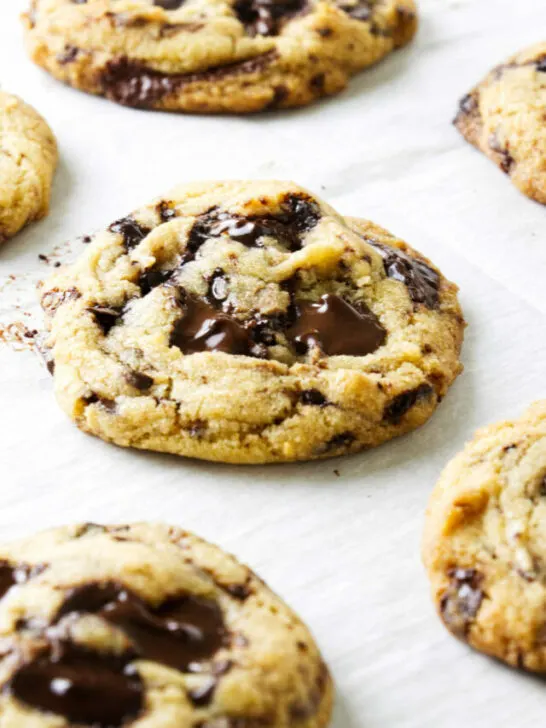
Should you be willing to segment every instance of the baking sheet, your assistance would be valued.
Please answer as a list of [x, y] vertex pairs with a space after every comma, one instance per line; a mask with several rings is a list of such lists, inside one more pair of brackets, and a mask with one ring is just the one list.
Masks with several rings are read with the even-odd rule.
[[[369, 453], [328, 462], [272, 467], [221, 466], [123, 450], [81, 434], [58, 409], [52, 397], [50, 376], [28, 345], [0, 344], [2, 391], [0, 397], [0, 528], [2, 538], [15, 537], [49, 525], [84, 519], [104, 522], [161, 519], [180, 524], [232, 551], [258, 571], [309, 623], [332, 669], [339, 690], [333, 728], [415, 728], [469, 726], [534, 726], [545, 717], [546, 699], [543, 683], [479, 656], [449, 636], [435, 617], [419, 555], [424, 506], [442, 467], [480, 425], [519, 413], [530, 401], [546, 395], [544, 380], [546, 293], [546, 209], [522, 197], [496, 168], [462, 141], [450, 124], [458, 100], [489, 68], [517, 49], [537, 40], [546, 24], [546, 5], [539, 0], [420, 0], [422, 26], [415, 44], [357, 78], [345, 94], [305, 110], [243, 118], [188, 117], [126, 110], [59, 85], [25, 59], [17, 17], [26, 2], [4, 1], [0, 10], [0, 85], [18, 93], [44, 113], [59, 138], [61, 155], [50, 218], [21, 234], [0, 250], [0, 324], [20, 320], [20, 331], [35, 326], [34, 286], [56, 260], [76, 255], [81, 244], [65, 242], [100, 227], [179, 182], [208, 178], [291, 178], [315, 191], [344, 213], [372, 218], [429, 255], [461, 288], [461, 299], [469, 324], [463, 356], [466, 369], [431, 421], [421, 430]], [[54, 254], [49, 263], [37, 257]]]

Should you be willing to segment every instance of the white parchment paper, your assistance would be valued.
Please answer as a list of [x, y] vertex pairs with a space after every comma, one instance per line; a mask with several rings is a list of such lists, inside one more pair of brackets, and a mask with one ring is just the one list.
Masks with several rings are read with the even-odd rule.
[[65, 88], [34, 67], [25, 57], [18, 19], [25, 0], [2, 0], [0, 11], [0, 84], [35, 105], [48, 119], [59, 139], [61, 155], [50, 218], [19, 235], [0, 250], [0, 320], [33, 323], [34, 282], [50, 271], [37, 255], [75, 256], [80, 245], [63, 243], [104, 225], [179, 182], [205, 178], [291, 178], [315, 191], [344, 213], [374, 219], [429, 255], [461, 288], [461, 298], [469, 324], [464, 351], [465, 371], [430, 423], [416, 433], [359, 456], [328, 462], [278, 467], [222, 466], [122, 450], [82, 434], [64, 417], [53, 400], [50, 377], [36, 355], [0, 344], [0, 537], [11, 538], [50, 525], [82, 519], [107, 522], [157, 518], [180, 524], [225, 547], [252, 566], [310, 623], [339, 686], [334, 728], [526, 727], [542, 724], [546, 709], [545, 685], [532, 677], [519, 674], [470, 651], [447, 634], [434, 614], [418, 552], [427, 497], [443, 466], [481, 424], [518, 414], [530, 401], [545, 396], [544, 367], [546, 356], [546, 209], [522, 197], [493, 165], [463, 142], [450, 123], [459, 99], [491, 66], [525, 45], [545, 38], [546, 4], [540, 0], [420, 0], [422, 22], [417, 42], [356, 79], [345, 94], [305, 110], [243, 118], [204, 118], [133, 111]]

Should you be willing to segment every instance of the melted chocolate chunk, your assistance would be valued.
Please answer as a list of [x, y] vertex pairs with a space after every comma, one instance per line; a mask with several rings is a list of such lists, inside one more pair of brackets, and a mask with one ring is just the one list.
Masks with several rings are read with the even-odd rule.
[[215, 602], [192, 596], [183, 596], [166, 602], [156, 608], [152, 608], [136, 595], [117, 583], [89, 584], [76, 588], [69, 593], [57, 616], [57, 620], [74, 612], [96, 614], [122, 630], [132, 642], [135, 653], [138, 657], [156, 662], [186, 672], [190, 664], [211, 658], [224, 644], [226, 633], [221, 612]]
[[185, 2], [185, 0], [153, 0], [153, 4], [161, 7], [167, 10], [175, 10], [180, 8]]
[[303, 405], [311, 405], [323, 407], [329, 403], [326, 397], [317, 389], [313, 388], [314, 389], [304, 390], [300, 393], [300, 399]]
[[108, 62], [102, 72], [100, 81], [103, 92], [108, 98], [120, 104], [138, 108], [150, 108], [164, 98], [175, 93], [185, 85], [197, 82], [219, 80], [227, 76], [255, 73], [270, 64], [277, 56], [277, 51], [270, 51], [244, 61], [240, 61], [212, 68], [205, 71], [183, 74], [167, 74], [153, 69], [123, 57]]
[[128, 371], [125, 376], [127, 382], [132, 386], [140, 391], [145, 391], [149, 390], [154, 383], [154, 379], [151, 377], [143, 373], [135, 371]]
[[251, 36], [261, 35], [266, 36], [274, 36], [279, 34], [284, 23], [292, 17], [305, 9], [308, 0], [237, 0], [234, 7], [238, 19], [245, 27], [247, 34]]
[[373, 352], [385, 342], [386, 333], [375, 314], [362, 303], [356, 308], [337, 295], [328, 294], [323, 296], [318, 303], [304, 302], [297, 304], [297, 318], [295, 323], [287, 332], [288, 338], [293, 342], [298, 354], [305, 354], [310, 348], [317, 347], [328, 356], [341, 355], [362, 356]]
[[434, 392], [433, 387], [426, 383], [423, 383], [414, 389], [400, 394], [393, 399], [386, 407], [384, 412], [383, 419], [391, 424], [399, 424], [402, 418], [411, 408], [424, 399], [429, 399]]
[[55, 650], [22, 667], [13, 677], [7, 688], [20, 701], [35, 708], [64, 717], [70, 724], [87, 725], [97, 728], [118, 728], [135, 718], [143, 709], [143, 687], [138, 674], [127, 665], [134, 656], [116, 657], [96, 654], [62, 642]]
[[109, 230], [114, 233], [120, 234], [123, 238], [123, 243], [126, 249], [130, 250], [137, 246], [150, 232], [150, 228], [140, 225], [137, 221], [130, 217], [126, 217], [116, 221], [110, 225]]
[[2, 562], [0, 565], [0, 600], [8, 592], [11, 587], [17, 583], [15, 573], [15, 568], [6, 562]]
[[96, 321], [106, 336], [116, 323], [117, 323], [121, 316], [121, 309], [115, 309], [98, 305], [87, 308], [93, 314]]
[[214, 208], [197, 219], [192, 228], [189, 237], [183, 263], [193, 260], [200, 247], [209, 239], [227, 237], [248, 247], [263, 247], [263, 237], [272, 237], [291, 251], [300, 250], [302, 243], [302, 235], [312, 229], [320, 218], [320, 211], [315, 201], [299, 195], [287, 195], [283, 201], [279, 213], [271, 216], [253, 216], [245, 217]]
[[188, 297], [184, 305], [185, 311], [183, 315], [174, 325], [170, 340], [170, 345], [178, 347], [184, 354], [190, 354], [207, 351], [219, 351], [232, 354], [251, 355], [253, 345], [248, 330], [232, 316], [219, 312], [204, 300]]
[[474, 569], [463, 569], [457, 568], [451, 570], [448, 574], [451, 580], [449, 587], [442, 596], [440, 603], [440, 609], [442, 617], [447, 625], [455, 632], [461, 635], [465, 635], [478, 612], [485, 594], [480, 587], [482, 576]]
[[439, 296], [440, 278], [439, 274], [424, 262], [405, 253], [401, 250], [392, 248], [373, 241], [366, 241], [375, 248], [382, 255], [387, 276], [403, 283], [408, 289], [408, 293], [414, 303], [422, 303], [428, 308], [432, 309], [437, 307], [439, 302]]

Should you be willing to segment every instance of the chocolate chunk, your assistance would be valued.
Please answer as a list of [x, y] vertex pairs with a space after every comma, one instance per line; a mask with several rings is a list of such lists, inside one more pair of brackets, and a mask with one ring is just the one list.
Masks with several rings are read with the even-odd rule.
[[246, 60], [214, 67], [204, 71], [184, 74], [167, 74], [148, 67], [124, 57], [107, 62], [100, 79], [103, 93], [112, 100], [124, 105], [139, 108], [149, 108], [164, 98], [175, 93], [184, 86], [195, 82], [220, 80], [228, 76], [254, 73], [269, 65], [277, 56], [277, 52], [273, 50]]
[[470, 114], [475, 111], [478, 107], [478, 103], [476, 98], [474, 94], [466, 94], [461, 100], [459, 104], [459, 111], [465, 114]]
[[293, 251], [301, 248], [303, 234], [313, 228], [320, 218], [320, 211], [315, 201], [310, 198], [298, 195], [287, 195], [281, 204], [281, 209], [277, 214], [269, 216], [243, 216], [214, 208], [198, 218], [194, 224], [190, 233], [183, 263], [193, 260], [198, 250], [207, 240], [224, 237], [229, 238], [248, 247], [264, 247], [263, 237], [274, 238], [288, 249]]
[[23, 703], [37, 709], [62, 716], [71, 724], [88, 725], [94, 728], [118, 728], [137, 717], [143, 707], [143, 688], [139, 675], [127, 665], [131, 657], [102, 655], [62, 642], [48, 654], [42, 656], [19, 669], [7, 685], [7, 691]]
[[68, 614], [96, 614], [123, 631], [131, 641], [136, 656], [185, 672], [191, 664], [212, 658], [225, 642], [226, 634], [222, 614], [216, 603], [203, 598], [186, 595], [172, 599], [155, 608], [147, 604], [139, 597], [118, 583], [109, 582], [104, 584], [89, 584], [73, 589], [67, 596], [57, 615], [57, 621]]
[[318, 449], [320, 453], [325, 453], [342, 448], [346, 448], [350, 446], [356, 439], [355, 435], [348, 431], [346, 432], [340, 433], [334, 436]]
[[216, 269], [213, 274], [209, 282], [209, 288], [207, 296], [208, 300], [216, 304], [224, 302], [228, 296], [228, 280], [222, 269]]
[[247, 584], [230, 584], [225, 587], [225, 589], [230, 595], [239, 600], [242, 601], [246, 600], [250, 595], [250, 590]]
[[188, 695], [193, 704], [198, 707], [202, 707], [211, 703], [217, 686], [217, 680], [211, 676], [201, 687], [189, 691]]
[[153, 0], [153, 4], [161, 7], [167, 10], [175, 10], [180, 8], [185, 2], [185, 0]]
[[540, 72], [546, 72], [546, 56], [544, 56], [537, 60], [536, 65], [536, 70]]
[[97, 404], [104, 409], [109, 412], [115, 412], [116, 408], [116, 402], [112, 400], [102, 397], [96, 393], [93, 393], [83, 398], [83, 402], [87, 405], [92, 405]]
[[132, 386], [140, 391], [145, 391], [149, 390], [154, 383], [154, 379], [151, 377], [143, 373], [135, 371], [128, 371], [125, 376], [127, 382]]
[[141, 291], [142, 296], [146, 295], [155, 288], [168, 280], [171, 276], [173, 272], [172, 270], [160, 270], [152, 268], [141, 273], [138, 280], [138, 285]]
[[300, 393], [300, 399], [303, 405], [312, 405], [321, 407], [325, 406], [329, 403], [326, 397], [317, 389], [313, 388], [314, 389], [304, 390]]
[[437, 308], [439, 300], [440, 275], [423, 261], [413, 257], [400, 250], [373, 241], [367, 240], [383, 257], [386, 274], [389, 278], [402, 282], [407, 287], [410, 297], [414, 303], [422, 303], [430, 309]]
[[168, 222], [173, 219], [177, 216], [177, 211], [170, 205], [173, 204], [166, 201], [162, 201], [158, 204], [157, 209], [160, 219], [162, 223]]
[[137, 221], [130, 217], [126, 217], [116, 221], [109, 226], [109, 230], [114, 233], [120, 234], [123, 238], [123, 244], [128, 251], [137, 246], [150, 232], [150, 228], [140, 225]]
[[398, 394], [386, 407], [382, 419], [390, 424], [398, 424], [406, 413], [419, 402], [425, 399], [429, 399], [434, 393], [432, 386], [427, 383], [423, 383], [412, 390]]
[[32, 566], [25, 564], [18, 564], [14, 566], [5, 561], [0, 561], [0, 599], [3, 598], [12, 586], [25, 583], [30, 579], [42, 573], [48, 566], [41, 564]]
[[440, 611], [443, 619], [448, 627], [460, 635], [465, 635], [478, 612], [484, 597], [484, 593], [480, 587], [482, 576], [474, 569], [455, 568], [449, 571], [450, 584], [442, 596], [440, 602]]
[[70, 45], [66, 45], [62, 53], [58, 54], [56, 58], [59, 63], [63, 65], [73, 62], [79, 54], [79, 48], [75, 46]]
[[500, 143], [496, 134], [491, 134], [489, 138], [489, 146], [498, 156], [498, 164], [504, 173], [509, 175], [515, 163], [515, 161], [507, 149], [503, 148]]
[[116, 309], [98, 305], [87, 308], [93, 314], [96, 321], [106, 336], [121, 317], [121, 309]]
[[339, 355], [364, 356], [376, 350], [385, 342], [386, 332], [373, 312], [363, 303], [359, 303], [357, 308], [335, 294], [325, 294], [318, 303], [302, 302], [297, 304], [297, 318], [295, 323], [287, 332], [288, 337], [293, 343], [298, 354], [303, 354], [313, 347], [317, 347], [325, 354], [330, 356]]
[[284, 23], [297, 14], [303, 11], [307, 4], [307, 0], [237, 0], [234, 6], [235, 12], [239, 20], [245, 27], [247, 34], [251, 36], [261, 35], [266, 36], [274, 36], [279, 34]]
[[219, 312], [204, 300], [191, 297], [187, 297], [184, 306], [184, 314], [174, 325], [169, 344], [177, 347], [186, 354], [208, 351], [219, 351], [232, 354], [251, 355], [252, 345], [252, 340], [246, 328], [232, 316]]
[[370, 20], [372, 13], [371, 4], [365, 0], [356, 0], [358, 1], [352, 4], [348, 3], [339, 4], [339, 8], [355, 20], [366, 21]]

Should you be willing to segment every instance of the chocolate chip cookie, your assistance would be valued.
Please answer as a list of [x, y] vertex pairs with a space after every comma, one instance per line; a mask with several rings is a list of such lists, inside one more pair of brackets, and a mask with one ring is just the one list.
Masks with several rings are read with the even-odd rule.
[[13, 236], [29, 222], [43, 217], [48, 213], [51, 185], [57, 159], [57, 148], [54, 136], [44, 119], [32, 108], [16, 96], [0, 91], [0, 243]]
[[94, 236], [85, 253], [74, 265], [59, 269], [40, 291], [50, 332], [47, 344], [53, 359], [56, 395], [63, 409], [84, 430], [121, 445], [234, 463], [255, 463], [331, 457], [373, 446], [416, 428], [429, 418], [460, 370], [459, 353], [464, 325], [454, 287], [432, 264], [401, 241], [368, 221], [343, 218], [324, 202], [292, 183], [256, 181], [252, 182], [207, 182], [184, 186], [117, 221]]
[[546, 116], [546, 43], [540, 43], [514, 56], [505, 63], [493, 69], [486, 78], [461, 101], [455, 124], [464, 137], [497, 164], [500, 168], [524, 194], [546, 205], [546, 128], [544, 120]]
[[410, 41], [417, 27], [415, 0], [33, 0], [25, 19], [28, 52], [33, 60], [57, 78], [75, 87], [125, 105], [142, 108], [195, 112], [248, 112], [305, 105], [322, 96], [333, 94], [343, 89], [352, 75]]
[[519, 420], [500, 423], [483, 429], [447, 467], [433, 493], [427, 514], [424, 544], [424, 558], [432, 584], [433, 597], [441, 617], [451, 632], [477, 649], [515, 666], [542, 673], [546, 672], [546, 542], [544, 537], [546, 518], [546, 400], [535, 404]]
[[258, 577], [220, 549], [180, 529], [157, 525], [104, 526], [86, 524], [47, 531], [27, 540], [0, 547], [0, 618], [2, 625], [2, 649], [0, 657], [0, 718], [3, 726], [42, 728], [123, 728], [142, 725], [151, 728], [321, 728], [329, 723], [333, 693], [331, 677], [306, 626]]

